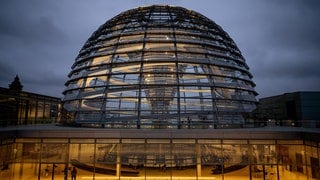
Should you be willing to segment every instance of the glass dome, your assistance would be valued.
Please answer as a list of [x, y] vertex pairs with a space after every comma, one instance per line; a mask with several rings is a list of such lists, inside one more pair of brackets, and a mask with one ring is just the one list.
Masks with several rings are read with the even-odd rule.
[[234, 42], [224, 30], [214, 22], [201, 14], [184, 8], [165, 5], [154, 5], [152, 6], [135, 8], [124, 12], [118, 15], [99, 27], [90, 37], [80, 51], [68, 76], [64, 93], [64, 108], [70, 112], [75, 123], [85, 125], [99, 125], [112, 128], [215, 128], [236, 126], [241, 127], [245, 121], [246, 114], [252, 111], [256, 106], [255, 92], [251, 74], [244, 58]]

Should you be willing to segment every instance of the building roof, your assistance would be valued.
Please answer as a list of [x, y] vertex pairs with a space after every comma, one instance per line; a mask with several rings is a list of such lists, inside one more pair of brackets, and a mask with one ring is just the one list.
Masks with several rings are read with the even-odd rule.
[[236, 129], [179, 129], [181, 130], [173, 129], [110, 129], [69, 127], [57, 126], [52, 124], [50, 125], [35, 125], [23, 126], [0, 128], [0, 135], [1, 139], [14, 138], [77, 138], [118, 139], [209, 139], [226, 140], [230, 139], [235, 140], [292, 140], [307, 139], [315, 141], [319, 141], [320, 129], [303, 128], [281, 127], [250, 128]]

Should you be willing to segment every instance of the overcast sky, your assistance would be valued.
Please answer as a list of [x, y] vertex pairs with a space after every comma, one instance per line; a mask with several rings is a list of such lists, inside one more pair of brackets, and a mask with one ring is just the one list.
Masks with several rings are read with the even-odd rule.
[[314, 0], [192, 0], [94, 0], [1, 0], [0, 5], [0, 87], [7, 87], [17, 73], [23, 85], [23, 90], [52, 96], [63, 97], [64, 84], [68, 79], [67, 75], [70, 71], [75, 58], [84, 43], [98, 27], [119, 13], [135, 7], [156, 4], [171, 4], [191, 9], [204, 15], [216, 22], [231, 36], [238, 46], [246, 60], [254, 77], [253, 80], [257, 85], [255, 89], [259, 94], [259, 98], [297, 91], [320, 91], [320, 0]]

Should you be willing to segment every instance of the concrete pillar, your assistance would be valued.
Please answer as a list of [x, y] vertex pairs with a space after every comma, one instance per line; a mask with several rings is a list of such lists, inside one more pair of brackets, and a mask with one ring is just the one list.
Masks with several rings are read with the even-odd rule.
[[196, 161], [197, 165], [197, 177], [200, 177], [201, 175], [201, 151], [200, 144], [196, 144], [196, 155], [197, 163]]
[[120, 149], [121, 145], [119, 144], [118, 143], [116, 149], [117, 147], [117, 153], [116, 168], [116, 176], [119, 177], [121, 176], [121, 147]]

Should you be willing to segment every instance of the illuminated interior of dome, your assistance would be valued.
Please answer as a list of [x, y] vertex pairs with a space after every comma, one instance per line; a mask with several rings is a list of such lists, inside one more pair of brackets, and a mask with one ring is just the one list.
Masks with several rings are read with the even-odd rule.
[[245, 114], [251, 112], [255, 107], [257, 94], [254, 89], [255, 85], [244, 58], [234, 42], [222, 28], [212, 21], [199, 13], [180, 7], [161, 5], [156, 5], [145, 7], [141, 7], [123, 12], [102, 25], [95, 31], [82, 48], [72, 67], [66, 86], [64, 101], [64, 108], [71, 113], [75, 124], [94, 124], [112, 128], [216, 128], [237, 125], [242, 126], [245, 121]]

